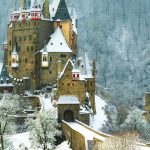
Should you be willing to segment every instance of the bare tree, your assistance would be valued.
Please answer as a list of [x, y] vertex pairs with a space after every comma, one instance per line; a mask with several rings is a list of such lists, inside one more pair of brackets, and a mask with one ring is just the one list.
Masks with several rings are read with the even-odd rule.
[[136, 147], [136, 142], [138, 142], [138, 134], [134, 133], [124, 133], [126, 134], [117, 135], [119, 136], [114, 136], [110, 138], [103, 143], [99, 143], [94, 146], [93, 150], [136, 150], [134, 149], [138, 150], [137, 145]]

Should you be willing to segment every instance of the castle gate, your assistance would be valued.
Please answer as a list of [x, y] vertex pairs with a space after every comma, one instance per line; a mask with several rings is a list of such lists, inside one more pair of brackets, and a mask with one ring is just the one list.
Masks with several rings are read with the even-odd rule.
[[66, 110], [64, 113], [64, 120], [67, 122], [74, 122], [74, 116], [73, 111], [69, 110]]

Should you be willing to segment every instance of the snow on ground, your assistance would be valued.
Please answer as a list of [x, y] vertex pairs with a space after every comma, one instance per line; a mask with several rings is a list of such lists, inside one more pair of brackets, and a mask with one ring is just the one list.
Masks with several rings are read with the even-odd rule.
[[70, 148], [70, 144], [69, 146], [68, 141], [64, 141], [64, 142], [57, 146], [55, 150], [73, 150]]
[[107, 116], [106, 116], [104, 108], [105, 108], [106, 104], [106, 102], [100, 97], [96, 95], [95, 96], [95, 101], [96, 109], [96, 113], [93, 118], [91, 115], [90, 121], [91, 127], [92, 127], [97, 130], [100, 129], [105, 122], [106, 120], [107, 122]]
[[[25, 148], [28, 148], [28, 150], [43, 150], [41, 149], [36, 147], [35, 149], [35, 147], [33, 148], [31, 144], [29, 136], [30, 136], [29, 133], [30, 132], [24, 132], [26, 133], [22, 133], [14, 135], [10, 138], [11, 143], [12, 142], [15, 149], [16, 150], [25, 150]], [[70, 144], [69, 146], [68, 141], [65, 141], [59, 145], [54, 149], [57, 150], [73, 150], [70, 148]]]
[[150, 150], [150, 147], [139, 146], [138, 148], [137, 146], [137, 150]]
[[42, 103], [44, 110], [48, 110], [52, 108], [53, 106], [52, 105], [51, 98], [50, 94], [43, 94], [45, 95], [41, 95], [40, 97], [42, 101]]
[[27, 132], [18, 134], [12, 136], [10, 141], [12, 142], [15, 149], [16, 150], [21, 150], [25, 149], [25, 147], [31, 150], [33, 150], [31, 147], [31, 145], [29, 137], [29, 132]]

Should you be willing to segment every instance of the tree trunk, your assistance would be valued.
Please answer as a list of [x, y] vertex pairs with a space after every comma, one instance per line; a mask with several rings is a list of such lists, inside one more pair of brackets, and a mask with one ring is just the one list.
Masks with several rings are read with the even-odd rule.
[[1, 140], [0, 138], [1, 142], [1, 150], [4, 150], [4, 142], [2, 129], [1, 125], [1, 121], [0, 124], [0, 136]]

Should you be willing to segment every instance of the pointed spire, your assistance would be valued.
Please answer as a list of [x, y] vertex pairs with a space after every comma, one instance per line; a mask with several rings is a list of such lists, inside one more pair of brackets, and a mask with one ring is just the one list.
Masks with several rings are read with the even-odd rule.
[[1, 78], [4, 77], [8, 77], [8, 74], [7, 69], [5, 64], [3, 62], [3, 64], [0, 76]]
[[54, 18], [52, 19], [57, 20], [71, 20], [70, 15], [68, 11], [68, 10], [65, 0], [60, 0], [60, 3], [59, 3], [57, 11]]
[[19, 0], [19, 4], [21, 9], [24, 9], [25, 0]]
[[12, 55], [13, 54], [15, 54], [16, 56], [17, 52], [17, 43], [15, 42], [13, 49]]
[[44, 0], [43, 5], [43, 10], [42, 8], [43, 15], [45, 19], [50, 19], [49, 6], [49, 0]]

